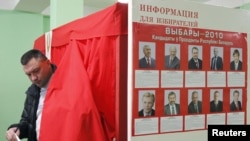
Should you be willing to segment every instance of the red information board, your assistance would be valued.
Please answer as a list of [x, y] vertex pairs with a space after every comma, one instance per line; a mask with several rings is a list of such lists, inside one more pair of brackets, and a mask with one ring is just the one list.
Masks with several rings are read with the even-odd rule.
[[246, 107], [247, 93], [246, 89], [247, 83], [247, 34], [245, 33], [185, 27], [180, 27], [133, 22], [133, 76], [132, 113], [132, 132], [133, 136], [139, 135], [189, 131], [192, 130], [202, 130], [206, 129], [209, 124], [246, 124]]

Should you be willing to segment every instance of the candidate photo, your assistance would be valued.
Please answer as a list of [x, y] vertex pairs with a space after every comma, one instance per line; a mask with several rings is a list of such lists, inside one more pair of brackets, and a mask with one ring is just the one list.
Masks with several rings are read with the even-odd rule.
[[139, 45], [139, 68], [155, 68], [156, 64], [155, 55], [155, 43], [151, 42], [140, 42]]
[[202, 64], [203, 66], [202, 61], [202, 47], [200, 46], [189, 46], [189, 53], [191, 57], [188, 58], [190, 58], [188, 62], [188, 69], [201, 70], [202, 68]]
[[223, 48], [219, 47], [211, 47], [211, 52], [212, 50], [211, 57], [212, 55], [210, 63], [211, 64], [210, 69], [213, 70], [223, 70]]
[[166, 115], [176, 115], [180, 114], [180, 109], [179, 98], [180, 100], [179, 95], [179, 91], [165, 91], [165, 98], [164, 113]]
[[211, 99], [210, 104], [210, 112], [222, 112], [223, 110], [223, 103], [222, 99], [223, 95], [222, 94], [222, 90], [213, 90], [212, 92], [211, 90], [210, 97], [210, 101]]
[[230, 64], [230, 70], [237, 70], [235, 71], [239, 70], [242, 70], [242, 60], [241, 62], [242, 58], [241, 53], [241, 49], [231, 49], [232, 54], [232, 58]]
[[192, 90], [190, 91], [189, 89], [189, 97], [188, 112], [190, 114], [198, 114], [202, 113], [202, 95], [201, 90]]
[[155, 103], [155, 96], [154, 92], [148, 91], [142, 91], [144, 92], [140, 92], [139, 97], [139, 107], [140, 109], [138, 113], [139, 117], [144, 117], [153, 116], [155, 115], [155, 111], [154, 107]]
[[165, 63], [163, 64], [165, 64], [165, 68], [168, 69], [180, 69], [180, 60], [179, 58], [180, 54], [179, 49], [180, 51], [180, 44], [165, 44], [165, 60], [164, 58]]
[[231, 111], [241, 111], [242, 109], [242, 105], [241, 98], [242, 100], [241, 90], [232, 90], [231, 95], [230, 99], [231, 97], [230, 110]]

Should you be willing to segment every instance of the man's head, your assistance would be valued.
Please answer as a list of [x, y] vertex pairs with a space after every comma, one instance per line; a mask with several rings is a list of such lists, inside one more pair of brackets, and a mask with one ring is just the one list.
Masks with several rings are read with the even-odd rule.
[[150, 57], [151, 55], [151, 49], [149, 45], [144, 45], [143, 50], [144, 54], [146, 57]]
[[193, 104], [197, 104], [199, 99], [198, 98], [198, 92], [197, 91], [193, 91], [192, 94], [192, 100]]
[[218, 56], [218, 48], [214, 48], [214, 56]]
[[219, 101], [219, 91], [214, 91], [214, 101], [217, 102]]
[[23, 70], [28, 77], [31, 81], [34, 84], [41, 88], [46, 86], [53, 72], [52, 71], [51, 65], [50, 62], [43, 53], [38, 50], [32, 49], [23, 54], [21, 58], [21, 63], [23, 66]]
[[155, 99], [155, 97], [153, 93], [147, 92], [144, 94], [143, 95], [142, 100], [143, 104], [143, 108], [145, 113], [149, 113], [152, 109], [154, 105]]
[[173, 59], [176, 55], [177, 50], [175, 46], [171, 46], [169, 49], [170, 55]]
[[192, 55], [193, 59], [197, 60], [198, 59], [198, 55], [199, 51], [197, 47], [193, 47], [192, 50]]
[[238, 90], [235, 90], [233, 93], [233, 98], [236, 103], [239, 99], [239, 96], [240, 94]]
[[235, 62], [238, 63], [239, 61], [240, 54], [238, 49], [235, 49], [233, 53], [233, 57]]
[[169, 104], [171, 105], [175, 104], [176, 99], [176, 95], [175, 92], [171, 91], [168, 95]]

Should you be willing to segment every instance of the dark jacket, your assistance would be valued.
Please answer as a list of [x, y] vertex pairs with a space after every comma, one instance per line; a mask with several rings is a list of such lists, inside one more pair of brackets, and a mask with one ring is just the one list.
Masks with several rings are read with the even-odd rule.
[[196, 110], [194, 105], [192, 101], [188, 106], [188, 113], [191, 114], [198, 114], [202, 113], [202, 102], [200, 101], [199, 100], [197, 104], [198, 108], [198, 111]]
[[28, 138], [28, 140], [26, 141], [37, 141], [36, 136], [36, 113], [39, 101], [40, 93], [40, 88], [33, 84], [28, 88], [28, 89], [26, 92], [26, 98], [23, 111], [22, 113], [20, 122], [17, 124], [13, 124], [7, 129], [14, 127], [18, 127], [20, 131], [20, 139], [24, 138]]
[[188, 63], [188, 69], [196, 69], [201, 70], [202, 68], [202, 60], [200, 59], [198, 59], [198, 67], [197, 67], [195, 62], [193, 58], [191, 58]]
[[142, 57], [139, 61], [139, 67], [142, 68], [155, 68], [156, 63], [155, 60], [156, 59], [150, 58], [151, 60], [151, 64], [149, 67], [146, 60], [144, 56], [143, 59]]
[[230, 105], [230, 111], [233, 111], [242, 110], [241, 102], [240, 101], [236, 102], [238, 103], [238, 108], [239, 106], [238, 110], [237, 108], [234, 101], [232, 101]]
[[[233, 60], [230, 64], [230, 70], [235, 70], [235, 64]], [[238, 66], [237, 70], [242, 70], [242, 61], [240, 61], [238, 62]]]
[[[213, 57], [211, 60], [211, 68], [210, 66], [211, 70], [223, 70], [223, 61], [221, 57], [219, 56], [215, 57], [217, 58]], [[215, 67], [216, 65], [216, 69]]]
[[218, 103], [216, 106], [214, 101], [214, 100], [210, 102], [210, 112], [222, 112], [223, 110], [223, 102], [222, 101], [218, 101]]
[[[36, 114], [38, 107], [40, 95], [40, 88], [38, 87], [34, 84], [32, 84], [28, 89], [26, 92], [26, 97], [24, 105], [24, 108], [22, 113], [20, 122], [16, 124], [13, 124], [8, 127], [8, 129], [14, 127], [18, 127], [20, 131], [19, 139], [27, 138], [29, 139], [26, 141], [37, 141], [36, 128]], [[56, 70], [56, 66], [52, 64], [52, 68], [53, 72]]]

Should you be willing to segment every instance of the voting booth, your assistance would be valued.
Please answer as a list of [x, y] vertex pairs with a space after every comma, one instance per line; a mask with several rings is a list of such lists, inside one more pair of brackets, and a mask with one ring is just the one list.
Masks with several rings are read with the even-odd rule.
[[40, 141], [56, 140], [65, 141], [73, 140], [84, 141], [110, 141], [117, 140], [126, 141], [127, 135], [127, 106], [127, 85], [126, 81], [127, 77], [127, 23], [128, 15], [127, 4], [117, 3], [105, 9], [83, 18], [78, 19], [54, 29], [36, 39], [34, 43], [34, 48], [43, 51], [57, 67], [57, 69], [50, 83], [44, 105], [44, 110], [42, 114], [41, 130], [40, 135]]

